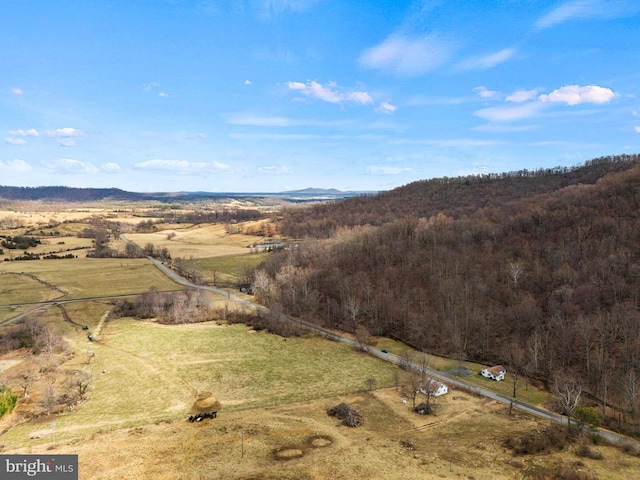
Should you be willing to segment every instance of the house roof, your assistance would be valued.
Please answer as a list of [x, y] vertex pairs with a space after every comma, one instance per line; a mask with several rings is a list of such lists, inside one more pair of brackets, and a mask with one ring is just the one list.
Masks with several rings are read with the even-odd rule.
[[492, 367], [485, 369], [494, 376], [498, 376], [507, 372], [504, 366], [500, 365], [497, 365]]
[[431, 392], [436, 392], [441, 386], [445, 385], [433, 379], [427, 379], [425, 383], [421, 388], [421, 390], [428, 390]]

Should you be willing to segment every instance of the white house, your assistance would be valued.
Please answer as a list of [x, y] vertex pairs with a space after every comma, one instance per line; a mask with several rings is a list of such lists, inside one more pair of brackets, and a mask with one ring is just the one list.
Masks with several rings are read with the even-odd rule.
[[506, 372], [506, 369], [502, 365], [498, 365], [492, 367], [483, 369], [481, 372], [482, 376], [498, 381], [504, 380]]
[[424, 386], [420, 387], [419, 392], [425, 395], [440, 396], [448, 393], [448, 386], [444, 384], [432, 379], [428, 379]]

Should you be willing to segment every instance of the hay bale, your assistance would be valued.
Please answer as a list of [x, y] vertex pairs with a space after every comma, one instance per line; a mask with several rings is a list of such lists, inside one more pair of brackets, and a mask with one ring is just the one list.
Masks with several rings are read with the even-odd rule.
[[198, 395], [198, 399], [194, 403], [191, 409], [191, 413], [203, 413], [217, 411], [221, 410], [221, 404], [215, 397], [211, 396], [210, 392], [203, 392], [209, 395], [205, 395], [202, 394]]

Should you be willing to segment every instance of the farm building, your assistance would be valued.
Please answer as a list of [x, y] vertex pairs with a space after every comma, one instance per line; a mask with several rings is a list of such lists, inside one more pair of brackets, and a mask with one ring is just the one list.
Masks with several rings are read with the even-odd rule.
[[482, 369], [481, 373], [484, 377], [492, 379], [497, 381], [501, 381], [505, 379], [506, 369], [502, 365], [493, 366], [493, 367]]
[[420, 387], [419, 392], [425, 395], [440, 396], [448, 393], [448, 386], [444, 384], [432, 379], [428, 379], [424, 386]]

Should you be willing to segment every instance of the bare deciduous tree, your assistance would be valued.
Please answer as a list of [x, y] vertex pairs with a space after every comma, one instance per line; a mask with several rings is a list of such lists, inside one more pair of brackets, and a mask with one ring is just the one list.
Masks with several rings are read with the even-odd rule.
[[410, 371], [412, 368], [414, 359], [413, 358], [413, 354], [411, 350], [405, 350], [400, 353], [399, 358], [399, 365], [403, 370]]
[[524, 268], [522, 262], [518, 261], [510, 261], [508, 263], [507, 270], [513, 284], [513, 289], [517, 290], [519, 281], [523, 274]]
[[80, 401], [84, 400], [86, 394], [88, 390], [91, 380], [91, 375], [86, 372], [78, 372], [73, 378], [72, 382], [75, 392], [77, 396]]
[[46, 415], [50, 415], [51, 411], [56, 404], [57, 400], [56, 393], [52, 383], [51, 383], [46, 386], [43, 398], [39, 403], [41, 407], [43, 407], [46, 413]]
[[360, 324], [355, 329], [354, 339], [358, 347], [361, 351], [368, 352], [371, 347], [375, 344], [375, 339], [370, 334], [367, 328], [364, 325]]
[[554, 391], [557, 395], [560, 408], [567, 417], [568, 423], [568, 428], [571, 429], [571, 418], [575, 409], [579, 404], [582, 392], [583, 386], [574, 376], [566, 375], [558, 375], [554, 380]]
[[36, 377], [35, 373], [30, 371], [25, 371], [20, 376], [20, 385], [23, 390], [23, 396], [25, 399], [28, 395], [28, 388], [36, 381]]

